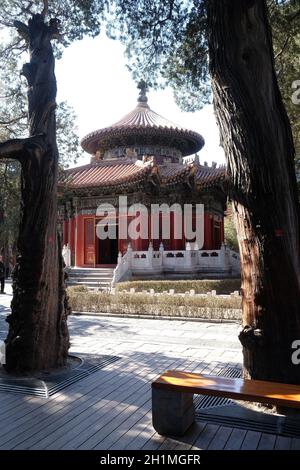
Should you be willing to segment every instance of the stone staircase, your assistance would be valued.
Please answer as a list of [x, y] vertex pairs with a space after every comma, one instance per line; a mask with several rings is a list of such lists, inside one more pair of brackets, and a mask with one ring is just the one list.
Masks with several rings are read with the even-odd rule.
[[68, 275], [67, 286], [84, 286], [91, 290], [108, 290], [110, 289], [113, 276], [114, 268], [104, 267], [102, 268], [69, 268], [66, 270]]

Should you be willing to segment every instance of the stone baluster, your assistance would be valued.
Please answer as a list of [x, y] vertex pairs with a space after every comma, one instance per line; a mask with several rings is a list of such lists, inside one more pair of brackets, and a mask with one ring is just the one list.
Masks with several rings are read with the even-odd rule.
[[160, 266], [163, 266], [164, 262], [163, 264], [164, 247], [163, 243], [161, 241], [159, 248], [159, 252]]
[[194, 249], [195, 255], [195, 264], [197, 264], [198, 265], [200, 261], [200, 256], [199, 245], [197, 241], [194, 244], [193, 251]]
[[191, 251], [191, 246], [190, 242], [187, 242], [186, 244], [185, 251], [184, 255], [185, 253], [184, 261], [185, 267], [189, 267], [190, 268], [192, 264]]
[[224, 270], [225, 270], [229, 269], [230, 265], [229, 255], [227, 247], [224, 243], [222, 243], [219, 255], [219, 259], [220, 267]]
[[152, 269], [153, 267], [153, 245], [151, 241], [150, 240], [148, 248], [147, 257], [148, 267]]

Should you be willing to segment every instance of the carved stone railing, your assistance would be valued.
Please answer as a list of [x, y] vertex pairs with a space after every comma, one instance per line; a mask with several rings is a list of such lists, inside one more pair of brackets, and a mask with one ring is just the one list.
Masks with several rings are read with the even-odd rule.
[[130, 276], [131, 272], [132, 249], [131, 245], [129, 243], [127, 249], [126, 253], [122, 256], [122, 252], [119, 252], [118, 256], [118, 260], [116, 268], [114, 269], [113, 278], [111, 283], [111, 287], [114, 287], [116, 283], [120, 282], [123, 279], [127, 276]]
[[159, 250], [154, 250], [151, 241], [147, 251], [133, 251], [130, 244], [124, 256], [119, 253], [117, 266], [114, 271], [112, 286], [124, 279], [130, 277], [132, 273], [159, 273], [165, 270], [169, 271], [194, 272], [203, 270], [204, 272], [215, 271], [240, 274], [240, 258], [238, 253], [233, 252], [230, 248], [223, 244], [220, 250], [200, 250], [188, 243], [187, 242], [185, 250], [165, 250], [161, 243]]

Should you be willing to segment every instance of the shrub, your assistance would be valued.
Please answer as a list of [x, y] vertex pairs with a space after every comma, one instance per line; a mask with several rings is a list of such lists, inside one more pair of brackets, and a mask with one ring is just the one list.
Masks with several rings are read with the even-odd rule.
[[201, 296], [202, 297], [177, 296], [164, 294], [153, 296], [140, 293], [133, 294], [121, 293], [111, 294], [100, 292], [79, 292], [69, 289], [68, 291], [71, 305], [73, 310], [78, 311], [83, 311], [111, 313], [121, 313], [128, 312], [138, 314], [156, 312], [161, 312], [161, 314], [177, 315], [178, 308], [186, 312], [197, 311], [202, 308], [219, 309], [241, 309], [241, 297]]

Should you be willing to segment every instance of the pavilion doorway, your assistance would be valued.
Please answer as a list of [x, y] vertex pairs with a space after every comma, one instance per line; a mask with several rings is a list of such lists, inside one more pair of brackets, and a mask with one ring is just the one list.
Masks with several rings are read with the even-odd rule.
[[96, 265], [113, 265], [117, 264], [118, 256], [118, 223], [115, 228], [116, 232], [116, 238], [108, 238], [101, 240], [96, 236]]

